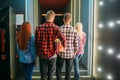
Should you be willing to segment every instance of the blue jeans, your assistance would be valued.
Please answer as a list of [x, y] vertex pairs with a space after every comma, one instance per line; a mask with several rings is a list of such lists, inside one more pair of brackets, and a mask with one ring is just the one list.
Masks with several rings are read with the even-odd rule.
[[75, 80], [80, 80], [80, 73], [79, 62], [81, 59], [83, 55], [84, 54], [77, 54], [76, 57], [73, 62], [74, 62], [74, 76]]
[[35, 62], [31, 63], [26, 64], [28, 63], [23, 63], [24, 72], [25, 76], [25, 80], [32, 80], [32, 75]]
[[55, 67], [56, 63], [56, 58], [52, 58], [50, 59], [39, 59], [40, 71], [41, 76], [41, 80], [53, 80], [53, 75], [56, 65]]
[[62, 76], [61, 78], [62, 74], [62, 71], [61, 73], [64, 62], [65, 61], [66, 68], [65, 71], [66, 69], [65, 76], [65, 80], [72, 80], [70, 79], [71, 73], [71, 71], [73, 63], [73, 58], [67, 59], [62, 58], [58, 56], [57, 58], [56, 67], [56, 72], [57, 80], [62, 80]]

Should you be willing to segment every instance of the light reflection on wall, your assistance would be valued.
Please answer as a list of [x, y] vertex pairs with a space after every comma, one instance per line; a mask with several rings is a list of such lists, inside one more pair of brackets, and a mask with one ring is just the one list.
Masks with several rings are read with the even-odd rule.
[[[120, 27], [119, 29], [120, 23], [120, 16], [119, 18], [120, 11], [118, 10], [120, 7], [120, 1], [118, 0], [94, 0], [94, 38], [93, 55], [93, 76], [98, 80], [120, 80], [120, 74], [119, 70], [120, 64], [119, 66], [120, 55], [119, 51], [120, 53], [119, 47], [120, 49], [119, 43], [120, 38], [118, 37], [120, 33]], [[115, 14], [116, 13], [118, 14]]]
[[101, 23], [99, 23], [98, 26], [99, 28], [103, 28], [105, 26]]

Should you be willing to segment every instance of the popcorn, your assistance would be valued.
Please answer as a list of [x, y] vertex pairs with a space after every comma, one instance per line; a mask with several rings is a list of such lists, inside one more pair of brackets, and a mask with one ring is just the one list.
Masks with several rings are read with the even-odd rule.
[[57, 53], [62, 52], [64, 52], [64, 47], [62, 45], [60, 40], [58, 39], [56, 39], [55, 42], [56, 51]]
[[57, 43], [62, 42], [58, 39], [56, 39], [55, 42]]

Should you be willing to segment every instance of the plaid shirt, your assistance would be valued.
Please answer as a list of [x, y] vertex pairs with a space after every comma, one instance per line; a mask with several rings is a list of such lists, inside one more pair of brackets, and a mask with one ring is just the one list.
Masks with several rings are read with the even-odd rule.
[[76, 54], [76, 52], [78, 48], [78, 36], [76, 30], [70, 25], [62, 25], [61, 28], [61, 30], [66, 39], [66, 44], [65, 51], [63, 53], [59, 53], [58, 55], [63, 58], [69, 59], [70, 58], [74, 58], [74, 57]]
[[53, 23], [49, 22], [46, 22], [42, 24], [37, 27], [36, 26], [35, 39], [35, 46], [37, 55], [41, 58], [44, 59], [50, 58], [54, 56], [55, 54], [55, 50], [56, 52], [55, 48], [56, 50], [55, 45], [55, 39], [59, 38], [61, 41], [63, 46], [65, 47], [65, 39], [60, 30], [58, 26]]
[[83, 33], [81, 38], [80, 36], [79, 39], [79, 47], [77, 53], [78, 54], [83, 54], [84, 52], [84, 48], [86, 41], [86, 33]]

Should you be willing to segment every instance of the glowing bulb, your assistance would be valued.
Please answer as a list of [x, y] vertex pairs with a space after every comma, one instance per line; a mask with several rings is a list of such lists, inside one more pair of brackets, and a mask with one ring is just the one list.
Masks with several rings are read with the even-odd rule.
[[98, 46], [98, 50], [102, 50], [104, 48], [102, 46]]
[[120, 24], [120, 20], [119, 20], [115, 22], [118, 24]]
[[102, 2], [101, 0], [99, 3], [99, 6], [103, 6], [104, 4], [103, 0]]
[[98, 72], [101, 72], [102, 70], [101, 66], [100, 68], [99, 66], [97, 69]]
[[103, 28], [103, 24], [101, 22], [98, 26], [99, 28]]
[[111, 75], [107, 75], [107, 78], [108, 80], [112, 80], [113, 78]]
[[119, 59], [120, 59], [120, 55], [119, 53], [116, 57]]
[[111, 22], [108, 23], [108, 25], [111, 29], [112, 28], [115, 26], [115, 23], [111, 21]]
[[115, 51], [111, 48], [110, 47], [107, 51], [109, 55], [112, 55], [114, 52]]

